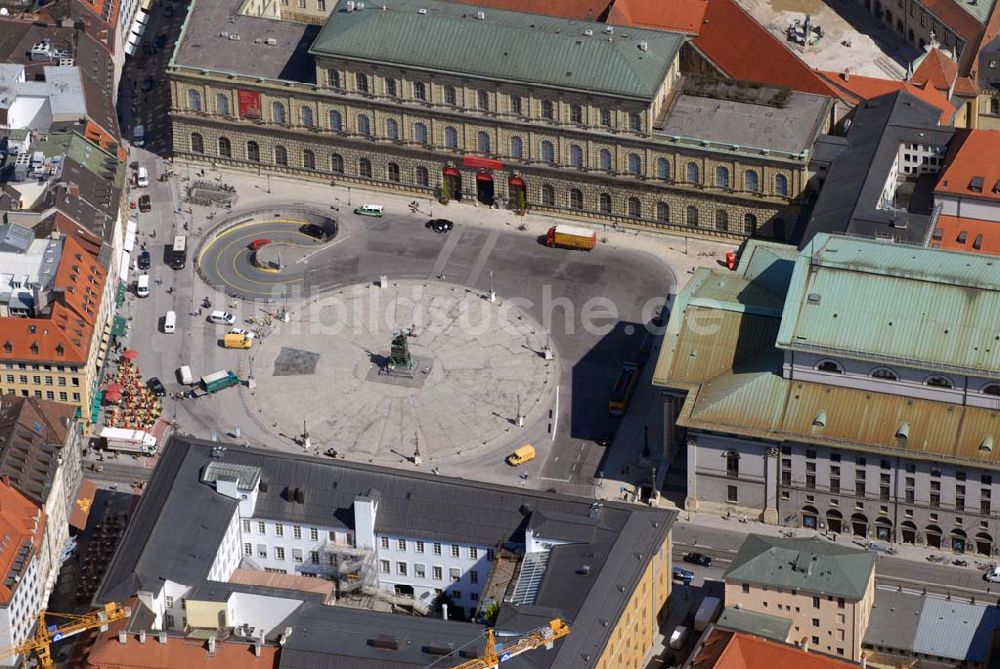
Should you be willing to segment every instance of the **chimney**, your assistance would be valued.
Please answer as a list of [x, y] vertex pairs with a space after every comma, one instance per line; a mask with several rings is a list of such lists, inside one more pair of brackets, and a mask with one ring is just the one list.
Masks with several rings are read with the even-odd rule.
[[80, 189], [79, 185], [74, 183], [70, 183], [68, 187], [68, 191], [69, 195], [75, 198], [79, 198], [80, 194]]
[[144, 644], [146, 640], [146, 630], [142, 628], [139, 632], [139, 636], [138, 636], [140, 644]]
[[161, 630], [157, 635], [159, 643], [165, 645], [167, 642], [167, 635], [166, 631]]
[[293, 629], [292, 627], [285, 627], [283, 634], [279, 638], [279, 645], [283, 647], [292, 633]]
[[259, 637], [254, 643], [253, 647], [255, 656], [257, 657], [261, 657], [262, 651], [262, 642]]
[[126, 631], [123, 629], [118, 631], [118, 639], [119, 643], [123, 645], [126, 644], [127, 640], [127, 636]]
[[845, 68], [843, 72], [842, 77], [845, 82], [850, 80], [850, 70], [849, 68]]
[[215, 654], [216, 644], [216, 639], [214, 634], [208, 638], [208, 654]]

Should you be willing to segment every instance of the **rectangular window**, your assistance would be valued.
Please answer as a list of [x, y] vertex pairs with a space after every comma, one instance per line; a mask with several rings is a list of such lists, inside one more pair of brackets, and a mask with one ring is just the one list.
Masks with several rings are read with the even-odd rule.
[[865, 494], [865, 481], [856, 481], [855, 492], [856, 496], [863, 497]]
[[253, 554], [253, 547], [252, 543], [244, 543], [244, 555], [248, 556], [252, 556]]
[[813, 618], [812, 621], [812, 626], [815, 627], [820, 627], [820, 620], [815, 618]]
[[959, 511], [965, 511], [965, 497], [956, 497], [955, 509]]
[[165, 596], [165, 607], [168, 608], [173, 608], [174, 604], [174, 598], [170, 596]]
[[442, 553], [442, 545], [439, 543], [434, 543], [433, 546], [433, 555], [440, 556]]
[[478, 548], [476, 547], [469, 547], [469, 558], [473, 560], [479, 559], [478, 558]]
[[915, 499], [914, 489], [905, 489], [905, 504], [913, 504]]
[[991, 510], [991, 501], [988, 499], [981, 499], [980, 504], [980, 513], [985, 514], [989, 514]]
[[407, 550], [407, 541], [404, 539], [399, 539], [397, 542], [398, 550], [404, 552]]
[[939, 481], [931, 481], [930, 484], [930, 489], [933, 491], [940, 491], [941, 489], [941, 482]]
[[283, 525], [281, 524], [275, 524], [275, 536], [279, 537], [283, 537]]
[[257, 552], [258, 558], [266, 559], [268, 557], [267, 546], [264, 544], [257, 544]]
[[314, 565], [318, 565], [320, 560], [318, 551], [310, 551], [310, 562]]
[[813, 608], [819, 609], [821, 605], [821, 599], [818, 597], [813, 597]]
[[750, 590], [750, 585], [747, 583], [743, 583], [742, 586], [742, 590], [743, 594], [749, 594]]
[[449, 568], [449, 573], [451, 582], [455, 583], [460, 582], [461, 578], [461, 571], [457, 568]]
[[318, 541], [318, 529], [316, 528], [310, 528], [310, 540], [313, 541]]
[[299, 526], [293, 526], [293, 538], [296, 539], [300, 539], [302, 538], [302, 534], [301, 527]]
[[890, 486], [886, 485], [880, 485], [880, 500], [890, 500]]
[[805, 455], [807, 459], [815, 459], [816, 457], [816, 451], [813, 449], [807, 449]]
[[407, 563], [401, 561], [397, 563], [397, 574], [400, 576], [407, 576]]
[[432, 578], [435, 580], [442, 580], [442, 567], [438, 566], [432, 566]]
[[956, 480], [961, 481], [966, 481], [967, 475], [965, 471], [961, 470], [956, 470], [955, 475]]
[[806, 480], [805, 484], [807, 489], [816, 489], [816, 478], [815, 474], [806, 474]]
[[276, 560], [285, 560], [285, 552], [283, 547], [275, 547], [274, 551], [274, 555]]
[[479, 90], [477, 96], [478, 108], [481, 110], [489, 110], [489, 95], [487, 91], [483, 90]]
[[521, 115], [523, 107], [522, 106], [522, 98], [517, 95], [512, 95], [510, 99], [511, 105], [511, 112], [514, 114]]
[[840, 493], [840, 478], [830, 478], [830, 493]]
[[931, 477], [938, 478], [942, 477], [941, 476], [941, 469], [935, 467], [931, 469], [930, 473]]
[[389, 78], [385, 79], [386, 92], [387, 96], [392, 97], [397, 97], [397, 89], [396, 80]]
[[293, 548], [292, 551], [293, 558], [293, 562], [299, 563], [303, 563], [303, 553], [302, 549], [297, 548]]
[[940, 493], [931, 493], [930, 498], [930, 506], [933, 508], [940, 508]]
[[737, 486], [732, 486], [727, 486], [727, 502], [734, 503], [738, 501], [738, 491]]
[[243, 530], [246, 534], [251, 532], [251, 522], [248, 520], [244, 520], [242, 522]]
[[806, 463], [806, 471], [809, 472], [816, 472], [816, 462], [814, 461], [809, 461], [807, 462]]
[[612, 123], [611, 119], [612, 119], [611, 113], [609, 109], [600, 109], [600, 125], [604, 127], [611, 127]]
[[478, 572], [474, 570], [473, 570], [469, 572], [470, 579], [470, 583], [474, 584], [478, 584]]
[[451, 556], [456, 558], [460, 557], [460, 547], [457, 545], [452, 545], [451, 548]]
[[320, 11], [326, 11], [326, 0], [317, 0], [317, 10]]
[[266, 527], [264, 522], [258, 522], [258, 531], [261, 535], [266, 533]]
[[[837, 599], [837, 603], [838, 609], [844, 609], [845, 607], [845, 599], [841, 597]], [[842, 617], [842, 614], [838, 614], [838, 616]]]
[[426, 577], [425, 569], [425, 565], [417, 563], [414, 566], [414, 574], [415, 578], [422, 579]]
[[390, 560], [380, 560], [380, 573], [386, 574], [390, 573]]
[[781, 481], [782, 485], [791, 485], [792, 482], [791, 471], [787, 470], [783, 470], [781, 473]]
[[380, 538], [380, 543], [382, 548], [385, 549], [389, 549], [389, 538], [384, 536]]
[[415, 548], [416, 552], [421, 554], [424, 553], [425, 549], [425, 545], [423, 541], [416, 541], [415, 544]]

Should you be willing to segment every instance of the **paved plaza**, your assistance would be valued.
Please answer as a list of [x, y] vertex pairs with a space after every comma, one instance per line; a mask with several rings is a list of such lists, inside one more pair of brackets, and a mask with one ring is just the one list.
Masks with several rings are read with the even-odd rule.
[[[485, 449], [496, 452], [498, 466], [504, 453], [520, 438], [516, 428], [519, 404], [523, 416], [532, 421], [549, 405], [558, 376], [557, 365], [541, 356], [547, 340], [540, 326], [520, 310], [501, 302], [491, 304], [482, 293], [444, 282], [399, 281], [382, 288], [374, 284], [360, 284], [315, 299], [275, 336], [268, 337], [256, 347], [252, 357], [256, 389], [250, 394], [259, 419], [277, 429], [293, 430], [304, 423], [313, 447], [322, 452], [331, 448], [351, 459], [395, 463], [418, 452], [424, 461]], [[388, 368], [391, 340], [402, 333], [416, 362], [410, 374]]]

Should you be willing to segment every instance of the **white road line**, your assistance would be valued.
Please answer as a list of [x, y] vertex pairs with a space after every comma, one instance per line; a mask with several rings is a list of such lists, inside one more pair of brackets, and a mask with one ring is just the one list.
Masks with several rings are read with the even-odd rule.
[[551, 439], [554, 443], [554, 440], [556, 435], [559, 416], [559, 406], [560, 390], [560, 386], [556, 385], [555, 402], [555, 408], [553, 416], [552, 428], [551, 433]]

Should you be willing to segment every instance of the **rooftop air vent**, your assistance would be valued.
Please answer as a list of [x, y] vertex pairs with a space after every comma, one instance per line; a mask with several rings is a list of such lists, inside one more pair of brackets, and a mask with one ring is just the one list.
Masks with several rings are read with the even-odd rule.
[[638, 46], [640, 50], [644, 52], [648, 51], [648, 42], [644, 41], [640, 41]]
[[995, 183], [993, 189], [993, 193], [996, 194], [1000, 194], [1000, 179], [998, 179]]
[[910, 432], [910, 423], [906, 422], [902, 422], [898, 427], [895, 434], [896, 438], [904, 441], [907, 440]]
[[593, 30], [591, 29], [587, 29], [583, 31], [584, 36], [592, 36], [593, 34]]
[[274, 46], [277, 44], [277, 40], [274, 38], [270, 38], [270, 37], [266, 39], [266, 44], [270, 46]]
[[345, 8], [347, 12], [353, 12], [355, 9], [355, 2], [352, 0], [348, 0], [348, 2], [346, 2]]
[[425, 8], [419, 8], [418, 10], [418, 14], [423, 15], [427, 15], [427, 9]]
[[477, 20], [484, 20], [485, 18], [485, 12], [481, 11], [477, 11], [476, 16]]
[[815, 417], [812, 424], [815, 427], [825, 427], [827, 422], [827, 412], [824, 410], [820, 410]]
[[813, 305], [819, 305], [821, 301], [821, 295], [817, 293], [809, 293], [807, 296], [807, 303]]
[[604, 32], [609, 34], [614, 32], [614, 27], [609, 25], [604, 28]]
[[991, 435], [986, 435], [981, 442], [979, 446], [979, 450], [985, 452], [992, 452], [993, 446], [993, 439]]

